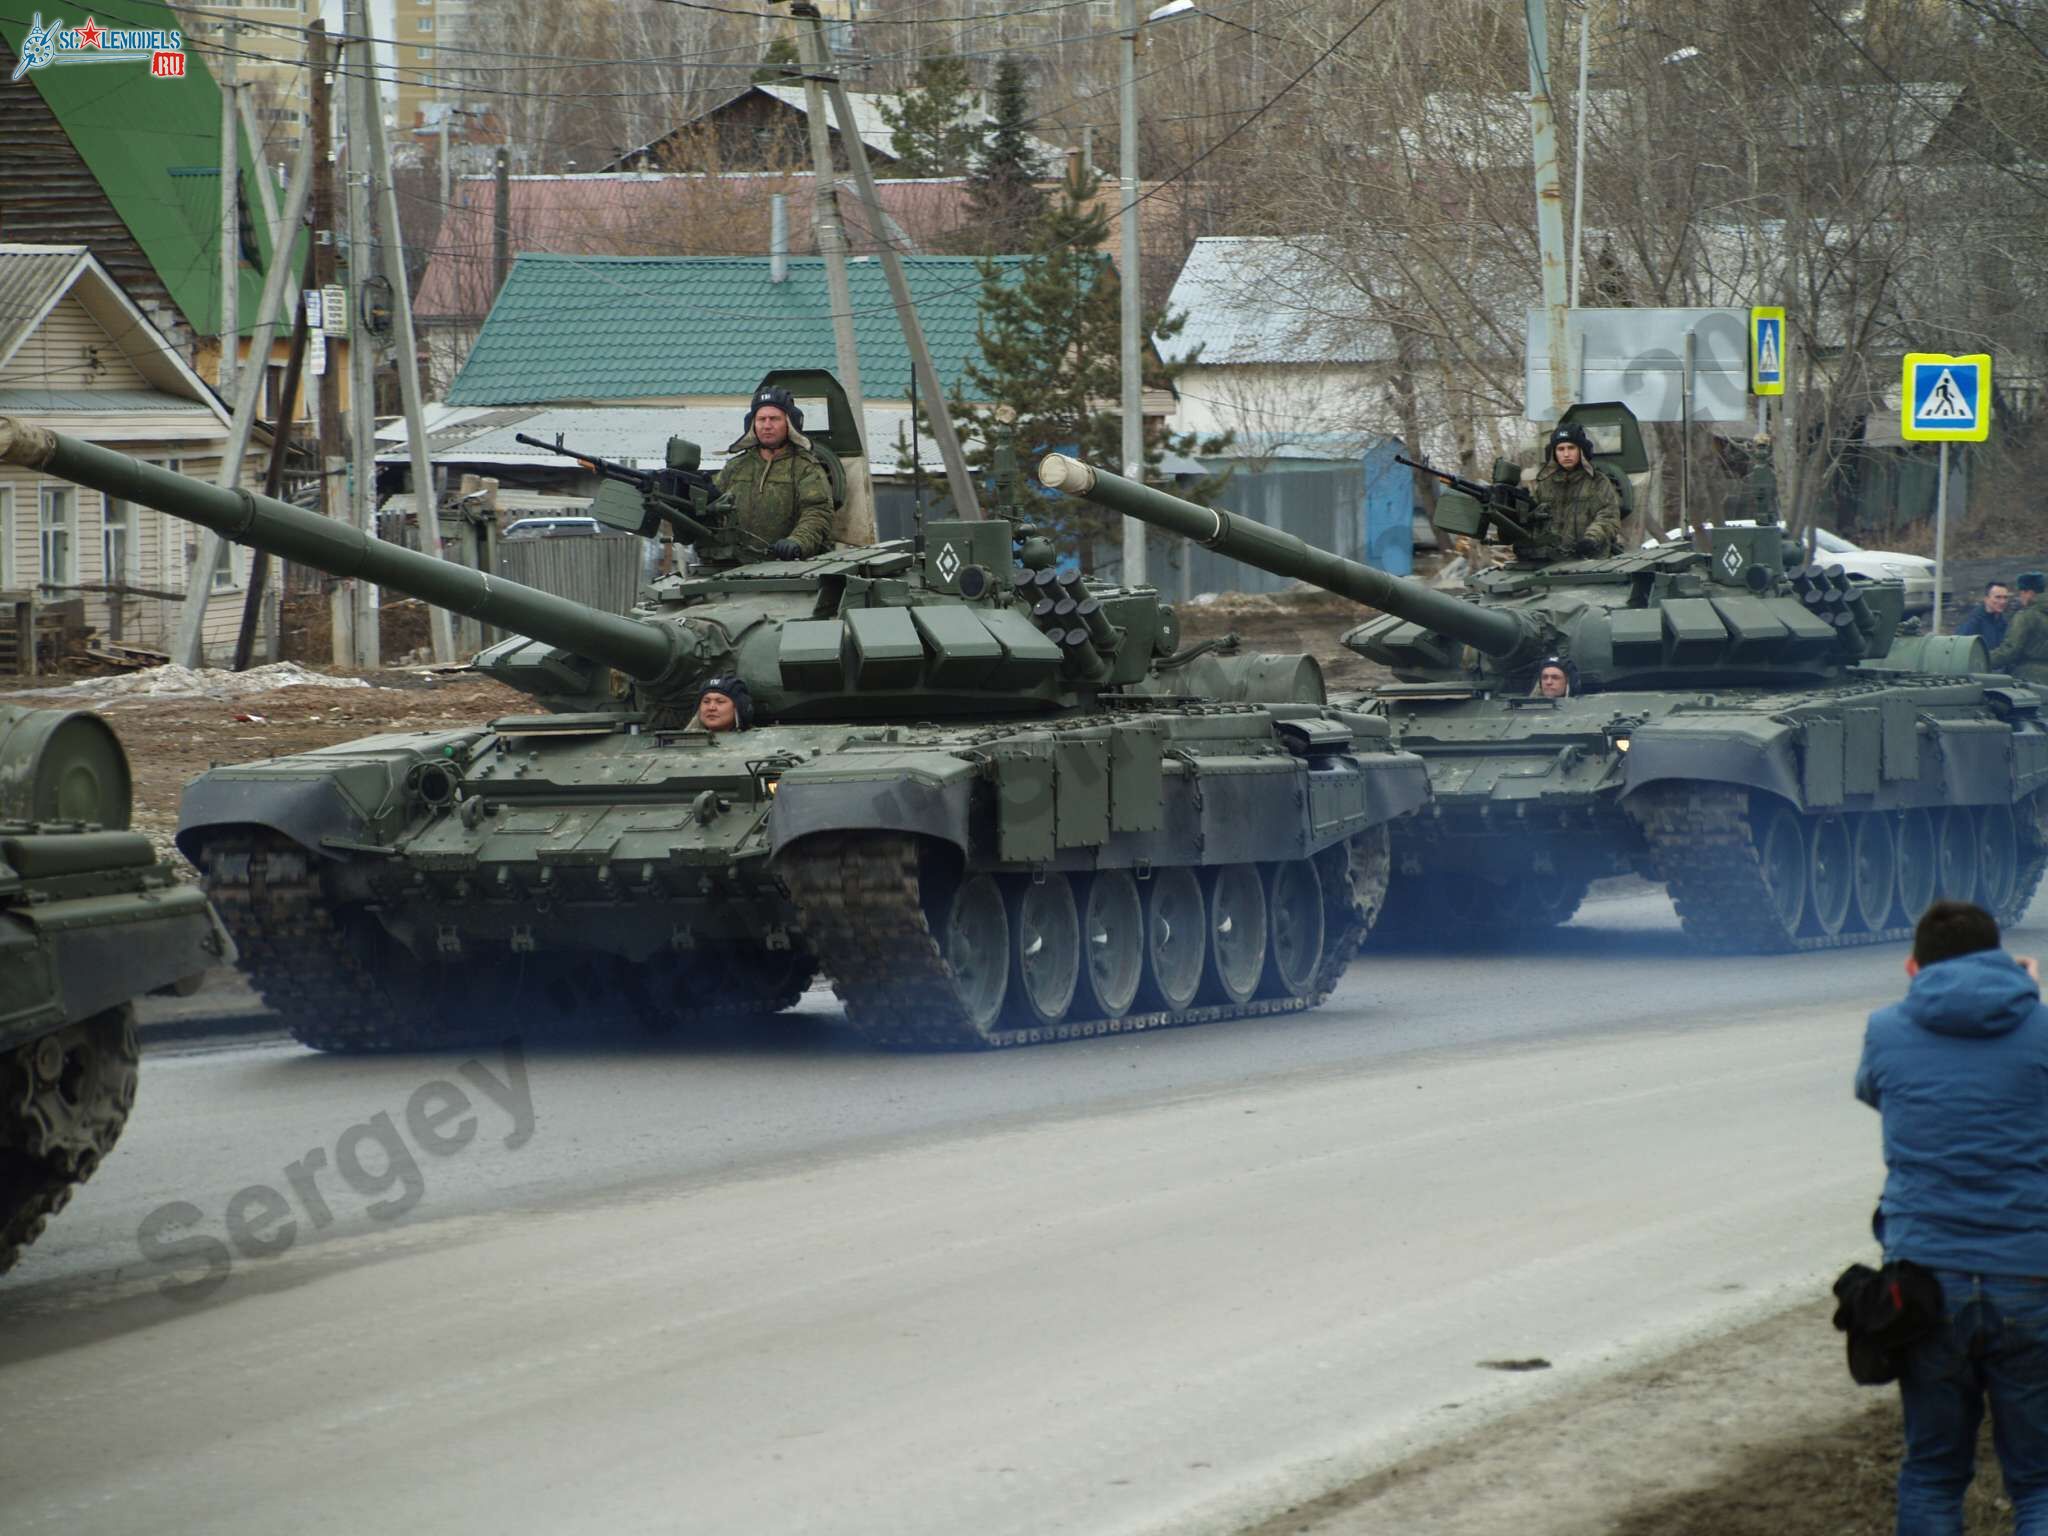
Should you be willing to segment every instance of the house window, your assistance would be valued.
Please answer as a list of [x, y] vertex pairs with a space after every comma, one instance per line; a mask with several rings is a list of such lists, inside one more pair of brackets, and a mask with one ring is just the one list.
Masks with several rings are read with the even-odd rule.
[[424, 33], [431, 33], [434, 29], [434, 22], [432, 16], [421, 16], [417, 18], [416, 25], [418, 31]]
[[415, 50], [416, 59], [424, 61], [431, 58], [433, 50], [427, 47], [417, 47]]
[[40, 580], [45, 585], [70, 586], [76, 582], [73, 542], [76, 508], [76, 492], [74, 487], [42, 486], [40, 490], [39, 526], [40, 542]]
[[[165, 588], [178, 588], [183, 586], [185, 565], [183, 531], [191, 526], [167, 515], [158, 514], [154, 521], [157, 532], [157, 553], [156, 584]], [[163, 460], [152, 459], [145, 461], [175, 473], [179, 471], [180, 461], [175, 459]]]
[[109, 585], [136, 585], [134, 560], [137, 544], [135, 530], [136, 516], [133, 504], [110, 498], [105, 503], [102, 531], [102, 579]]

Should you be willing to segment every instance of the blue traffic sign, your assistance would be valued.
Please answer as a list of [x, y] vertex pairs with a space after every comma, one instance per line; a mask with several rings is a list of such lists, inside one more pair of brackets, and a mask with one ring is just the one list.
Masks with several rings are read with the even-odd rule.
[[1782, 395], [1784, 391], [1784, 311], [1782, 307], [1754, 307], [1751, 311], [1751, 393], [1760, 396]]
[[1988, 438], [1990, 406], [1990, 356], [1984, 355], [1909, 354], [1905, 357], [1901, 392], [1902, 434], [1909, 441], [1984, 441]]

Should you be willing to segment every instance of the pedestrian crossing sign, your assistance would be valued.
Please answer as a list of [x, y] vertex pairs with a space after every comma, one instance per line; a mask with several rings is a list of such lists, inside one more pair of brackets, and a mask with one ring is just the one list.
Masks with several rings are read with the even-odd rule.
[[1905, 356], [1901, 396], [1902, 436], [1909, 441], [1985, 441], [1989, 435], [1991, 358], [1988, 354], [1958, 356], [1918, 353]]
[[1758, 396], [1775, 396], [1784, 394], [1783, 346], [1785, 313], [1782, 307], [1756, 307], [1751, 309], [1751, 393]]

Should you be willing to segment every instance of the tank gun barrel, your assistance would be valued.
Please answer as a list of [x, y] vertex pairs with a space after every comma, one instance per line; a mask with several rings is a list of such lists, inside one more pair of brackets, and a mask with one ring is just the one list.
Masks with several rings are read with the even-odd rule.
[[205, 526], [235, 541], [338, 576], [359, 578], [601, 662], [645, 682], [661, 677], [677, 659], [678, 643], [668, 626], [602, 611], [477, 570], [393, 544], [275, 498], [213, 486], [84, 441], [0, 415], [0, 462], [40, 471]]
[[1201, 506], [1057, 453], [1042, 459], [1038, 474], [1044, 485], [1164, 529], [1269, 573], [1300, 580], [1429, 628], [1499, 658], [1513, 656], [1538, 640], [1534, 629], [1512, 612], [1486, 609], [1307, 544], [1289, 534], [1223, 510]]

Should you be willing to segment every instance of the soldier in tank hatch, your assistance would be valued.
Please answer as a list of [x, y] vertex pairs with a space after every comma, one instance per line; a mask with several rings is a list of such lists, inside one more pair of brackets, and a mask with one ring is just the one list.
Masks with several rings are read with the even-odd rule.
[[2039, 571], [2022, 574], [2015, 583], [2020, 612], [2009, 616], [2005, 639], [1991, 654], [1990, 661], [1994, 671], [2005, 672], [2029, 682], [2048, 683], [2048, 610], [2037, 601], [2048, 584], [2048, 576]]
[[1558, 426], [1547, 438], [1544, 461], [1529, 488], [1538, 508], [1551, 514], [1532, 531], [1532, 540], [1515, 546], [1518, 559], [1544, 561], [1577, 558], [1594, 558], [1613, 553], [1619, 542], [1621, 518], [1620, 497], [1612, 481], [1591, 463], [1592, 445], [1583, 428], [1574, 422]]
[[706, 682], [699, 698], [694, 726], [712, 734], [747, 730], [752, 725], [753, 707], [750, 690], [744, 680], [737, 676], [714, 677]]
[[1567, 699], [1577, 692], [1575, 668], [1565, 658], [1552, 656], [1544, 659], [1538, 668], [1532, 696], [1555, 700]]
[[742, 436], [729, 446], [730, 457], [717, 476], [717, 490], [732, 497], [734, 524], [770, 545], [776, 559], [799, 559], [818, 554], [830, 544], [833, 502], [830, 476], [802, 431], [803, 415], [788, 390], [771, 386], [756, 392], [745, 415]]

